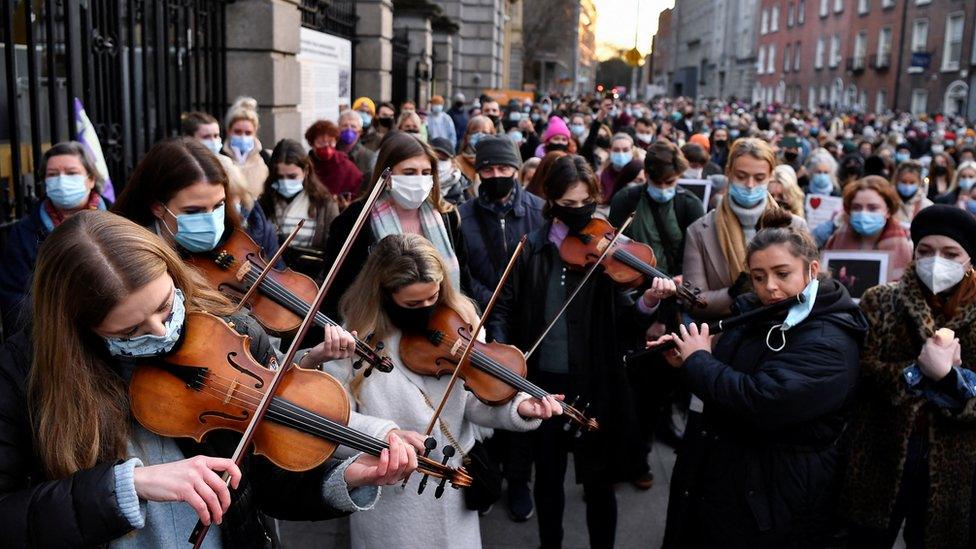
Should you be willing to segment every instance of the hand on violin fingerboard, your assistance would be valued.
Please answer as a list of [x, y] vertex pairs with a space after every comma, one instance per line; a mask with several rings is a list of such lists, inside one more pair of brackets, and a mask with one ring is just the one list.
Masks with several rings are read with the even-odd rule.
[[417, 467], [417, 454], [414, 448], [392, 430], [387, 437], [389, 448], [383, 449], [379, 458], [364, 454], [349, 465], [345, 471], [346, 484], [351, 488], [369, 485], [379, 486], [395, 484], [412, 473]]
[[543, 419], [548, 419], [555, 415], [562, 415], [563, 409], [560, 402], [564, 400], [564, 395], [548, 395], [544, 399], [532, 398], [526, 399], [519, 403], [518, 408], [518, 412], [523, 418], [530, 419], [536, 418]]
[[308, 351], [299, 361], [299, 366], [305, 368], [316, 368], [322, 363], [334, 360], [349, 358], [355, 353], [357, 332], [350, 333], [335, 325], [325, 326], [323, 341]]

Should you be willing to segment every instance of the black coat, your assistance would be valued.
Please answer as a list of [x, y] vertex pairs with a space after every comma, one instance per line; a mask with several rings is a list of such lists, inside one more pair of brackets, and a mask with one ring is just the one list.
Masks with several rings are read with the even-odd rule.
[[[704, 401], [703, 414], [692, 414], [672, 476], [665, 547], [821, 547], [829, 533], [830, 517], [836, 489], [837, 441], [846, 426], [846, 415], [858, 375], [859, 346], [868, 326], [844, 287], [830, 279], [823, 281], [812, 313], [807, 319], [785, 333], [786, 347], [777, 353], [766, 345], [767, 332], [782, 320], [759, 322], [727, 331], [718, 341], [712, 354], [701, 350], [686, 358], [682, 370], [689, 389]], [[736, 300], [737, 311], [751, 310], [759, 305], [755, 294], [747, 294]], [[780, 345], [778, 328], [770, 339], [773, 346]]]
[[[631, 296], [597, 271], [580, 292], [572, 306], [588, 312], [586, 320], [577, 325], [567, 321], [568, 356], [586, 358], [570, 362], [568, 401], [577, 396], [591, 405], [587, 413], [601, 424], [600, 430], [582, 435], [574, 449], [577, 482], [630, 480], [644, 470], [642, 447], [631, 392], [622, 362], [625, 347], [630, 349], [633, 340], [642, 336], [652, 319], [639, 314]], [[550, 273], [563, 267], [557, 249], [548, 240], [551, 223], [546, 223], [528, 235], [526, 245], [497, 301], [487, 324], [488, 338], [513, 345], [526, 352], [552, 319], [545, 318], [545, 295]], [[528, 362], [529, 379], [534, 380], [538, 370], [536, 353]], [[567, 296], [574, 290], [567, 284]]]
[[[47, 478], [34, 447], [26, 389], [32, 357], [32, 345], [27, 331], [8, 339], [0, 351], [0, 529], [3, 547], [70, 547], [103, 545], [133, 530], [118, 507], [115, 491], [114, 466], [121, 462], [101, 463], [61, 479]], [[259, 510], [273, 517], [290, 520], [322, 520], [345, 515], [323, 502], [322, 489], [324, 480], [337, 464], [333, 461], [304, 473], [292, 473], [276, 468], [264, 458], [252, 456], [245, 461], [239, 489], [232, 491], [232, 505], [225, 514], [221, 532], [224, 547], [268, 547], [275, 533], [264, 527]], [[201, 445], [190, 439], [177, 440], [184, 455], [232, 456], [240, 436], [227, 431], [210, 434]], [[252, 336], [252, 352], [256, 358], [267, 357], [271, 351], [269, 340], [255, 323], [243, 317], [234, 317], [235, 327], [242, 333]]]
[[[323, 302], [322, 310], [334, 319], [338, 320], [338, 307], [339, 301], [363, 267], [369, 255], [370, 248], [377, 242], [368, 217], [357, 238], [350, 249], [346, 260], [340, 268], [332, 285]], [[332, 222], [325, 248], [327, 266], [323, 274], [327, 274], [328, 270], [336, 260], [359, 215], [363, 208], [365, 199], [360, 199], [351, 204]], [[460, 217], [456, 210], [441, 214], [444, 224], [458, 260], [461, 290], [468, 296], [471, 291], [471, 281], [467, 265], [468, 261], [467, 249], [460, 226]]]

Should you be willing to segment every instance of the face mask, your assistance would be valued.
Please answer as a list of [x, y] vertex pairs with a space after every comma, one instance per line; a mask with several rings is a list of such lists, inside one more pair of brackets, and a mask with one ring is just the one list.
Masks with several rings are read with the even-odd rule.
[[509, 120], [513, 122], [517, 122], [521, 120], [522, 116], [523, 115], [519, 112], [517, 111], [513, 111], [509, 113]]
[[578, 233], [588, 225], [596, 209], [596, 203], [594, 202], [584, 206], [573, 208], [564, 207], [557, 204], [553, 205], [550, 210], [552, 214], [569, 228], [570, 232], [574, 234]]
[[690, 168], [684, 172], [683, 171], [682, 177], [686, 179], [692, 179], [697, 180], [702, 179], [703, 168]]
[[651, 199], [659, 203], [666, 203], [673, 199], [676, 194], [677, 188], [674, 186], [667, 188], [660, 188], [654, 185], [647, 185], [647, 192]]
[[274, 182], [272, 186], [280, 195], [286, 198], [290, 198], [298, 194], [303, 188], [303, 181], [299, 179], [290, 179], [282, 178]]
[[976, 199], [967, 199], [966, 206], [967, 212], [968, 210], [971, 214], [976, 215]]
[[500, 121], [499, 116], [495, 115], [487, 115], [488, 119], [490, 120], [493, 125], [497, 127]]
[[223, 145], [221, 140], [218, 138], [216, 139], [212, 139], [202, 140], [201, 143], [207, 147], [211, 152], [218, 155]]
[[254, 140], [253, 136], [232, 135], [230, 138], [230, 146], [238, 151], [241, 156], [245, 156], [254, 148]]
[[[776, 352], [781, 351], [786, 345], [785, 332], [796, 326], [804, 320], [808, 318], [814, 306], [819, 288], [819, 280], [813, 277], [811, 271], [810, 276], [810, 280], [801, 293], [804, 297], [804, 301], [791, 306], [784, 321], [781, 325], [773, 326], [767, 334], [766, 343], [770, 350]], [[774, 347], [770, 341], [772, 335], [776, 329], [780, 330], [781, 343], [778, 347]]]
[[976, 178], [960, 178], [958, 182], [959, 184], [959, 188], [964, 192], [968, 193], [976, 183]]
[[734, 139], [738, 138], [740, 134], [740, 130], [734, 129], [729, 131], [729, 135], [730, 133], [730, 138], [734, 140]]
[[474, 149], [479, 141], [487, 135], [482, 132], [477, 132], [470, 135], [468, 141], [471, 148]]
[[542, 103], [541, 108], [542, 112], [548, 114], [552, 111], [552, 109], [551, 105], [547, 103]]
[[515, 177], [494, 177], [490, 178], [483, 178], [479, 187], [479, 194], [491, 200], [499, 200], [506, 197], [514, 187], [516, 182]]
[[746, 208], [751, 208], [759, 204], [764, 201], [767, 195], [767, 184], [757, 186], [750, 190], [744, 186], [734, 182], [729, 189], [729, 196], [739, 205]]
[[327, 161], [332, 159], [335, 153], [335, 148], [330, 146], [326, 146], [322, 147], [316, 147], [314, 150], [317, 157], [321, 160]]
[[915, 196], [918, 190], [918, 184], [913, 184], [897, 183], [896, 188], [898, 193], [903, 200], [907, 200]]
[[651, 143], [653, 139], [653, 135], [648, 133], [637, 133], [636, 136], [637, 140], [642, 143], [647, 144]]
[[850, 220], [852, 228], [859, 234], [863, 236], [871, 236], [876, 234], [881, 231], [887, 222], [884, 214], [876, 212], [858, 211], [851, 214]]
[[514, 143], [519, 144], [523, 141], [524, 138], [522, 133], [519, 131], [512, 131], [507, 134], [508, 136]]
[[445, 160], [441, 161], [438, 161], [438, 177], [439, 181], [442, 185], [448, 180], [452, 179], [454, 168], [453, 162], [450, 160]]
[[223, 234], [225, 218], [225, 206], [222, 204], [211, 212], [206, 212], [176, 215], [163, 206], [177, 221], [177, 230], [175, 234], [171, 232], [166, 224], [161, 223], [171, 235], [179, 246], [191, 252], [203, 252], [212, 250], [220, 240]]
[[359, 111], [359, 115], [362, 120], [363, 127], [364, 129], [368, 128], [371, 124], [372, 120], [372, 115], [366, 112]]
[[625, 166], [633, 159], [633, 155], [631, 153], [623, 152], [617, 151], [619, 152], [611, 152], [610, 157], [611, 163], [614, 168], [618, 170]]
[[117, 338], [111, 337], [105, 338], [109, 353], [117, 357], [150, 357], [162, 355], [171, 351], [179, 340], [185, 322], [185, 305], [184, 296], [181, 290], [175, 288], [172, 310], [166, 322], [166, 333], [161, 336], [153, 334], [146, 334], [132, 338]]
[[931, 148], [931, 152], [934, 154], [940, 154], [945, 151], [944, 150], [944, 146], [942, 145], [932, 145]]
[[727, 146], [727, 141], [723, 140], [716, 140], [714, 143], [715, 147], [720, 149], [725, 148], [726, 144]]
[[350, 145], [354, 143], [358, 137], [358, 132], [353, 129], [345, 129], [340, 132], [340, 142], [345, 145]]
[[784, 159], [788, 161], [788, 162], [792, 162], [796, 160], [798, 158], [798, 154], [797, 152], [789, 151], [784, 151]]
[[78, 206], [89, 196], [91, 192], [87, 187], [87, 178], [83, 175], [62, 175], [45, 178], [45, 190], [47, 197], [55, 207], [63, 209], [72, 208]]
[[533, 113], [530, 115], [530, 119], [534, 122], [538, 122], [541, 118], [541, 115], [537, 113]]
[[948, 171], [947, 167], [939, 165], [933, 165], [931, 170], [933, 175], [941, 177], [947, 175]]
[[425, 332], [432, 316], [438, 305], [433, 305], [424, 307], [410, 308], [403, 307], [397, 304], [388, 298], [386, 301], [385, 310], [392, 324], [403, 332], [412, 333], [421, 333]]
[[897, 163], [907, 162], [910, 158], [910, 154], [909, 153], [897, 152], [895, 155], [895, 159]]
[[431, 110], [433, 114], [439, 114], [443, 112], [443, 105], [436, 104], [431, 106]]
[[546, 145], [546, 152], [561, 151], [568, 151], [568, 144], [564, 144], [562, 143], [558, 144], [554, 143], [550, 143]]
[[392, 179], [391, 194], [394, 200], [403, 208], [409, 210], [414, 210], [420, 207], [420, 206], [429, 195], [433, 186], [433, 178], [429, 175], [393, 175]]
[[573, 135], [578, 137], [583, 135], [585, 131], [585, 126], [582, 124], [570, 124], [570, 130]]
[[812, 175], [809, 187], [810, 192], [814, 194], [825, 195], [829, 195], [833, 190], [833, 184], [829, 175], [825, 173], [817, 173]]
[[919, 279], [936, 295], [954, 287], [964, 278], [966, 268], [961, 264], [937, 255], [920, 259], [916, 262], [916, 272]]
[[379, 117], [377, 120], [379, 126], [387, 129], [391, 129], [394, 124], [394, 119], [391, 117]]
[[609, 149], [611, 145], [610, 138], [601, 136], [596, 138], [596, 147], [604, 149]]

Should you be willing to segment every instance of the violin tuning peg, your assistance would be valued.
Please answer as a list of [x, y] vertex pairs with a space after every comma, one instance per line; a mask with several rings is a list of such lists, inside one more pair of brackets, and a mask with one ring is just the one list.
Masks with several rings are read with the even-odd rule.
[[364, 378], [366, 378], [370, 376], [374, 368], [372, 364], [370, 364], [370, 365], [366, 367], [366, 369], [363, 374]]
[[363, 359], [361, 358], [356, 360], [355, 360], [352, 365], [353, 369], [357, 370], [361, 368], [363, 364]]
[[[432, 450], [436, 449], [437, 443], [435, 437], [427, 437], [424, 442], [424, 446], [425, 450], [423, 454], [423, 458], [428, 458]], [[424, 474], [421, 480], [418, 489], [418, 494], [422, 494], [425, 489], [429, 479], [429, 475]]]
[[376, 351], [382, 351], [385, 347], [385, 343], [381, 341], [377, 343], [375, 347]]
[[[455, 453], [455, 448], [450, 445], [446, 445], [442, 451], [443, 456], [442, 465], [446, 466], [450, 459]], [[448, 478], [445, 476], [440, 481], [435, 491], [435, 498], [439, 498], [443, 495]]]
[[367, 343], [371, 342], [374, 336], [374, 335], [373, 331], [365, 336], [364, 341]]

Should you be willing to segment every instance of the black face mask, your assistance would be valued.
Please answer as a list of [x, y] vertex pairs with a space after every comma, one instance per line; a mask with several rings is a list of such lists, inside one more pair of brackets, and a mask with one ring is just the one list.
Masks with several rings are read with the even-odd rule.
[[385, 309], [391, 323], [403, 332], [417, 333], [421, 333], [425, 332], [437, 305], [414, 308], [408, 308], [400, 306], [388, 298], [386, 301]]
[[515, 185], [515, 177], [512, 176], [508, 177], [500, 177], [482, 178], [478, 193], [493, 201], [507, 197]]
[[573, 208], [564, 207], [554, 203], [550, 209], [552, 215], [568, 226], [571, 233], [576, 234], [583, 230], [590, 221], [596, 209], [596, 203], [593, 202], [584, 206]]
[[932, 174], [939, 177], [947, 175], [948, 171], [947, 167], [939, 165], [933, 165], [931, 169]]
[[498, 125], [500, 120], [499, 116], [495, 115], [488, 115], [489, 120], [491, 121], [493, 125], [497, 126]]
[[784, 159], [788, 161], [788, 162], [792, 162], [796, 160], [798, 156], [797, 152], [784, 151]]
[[378, 125], [384, 128], [389, 129], [393, 127], [394, 123], [394, 119], [391, 117], [378, 117], [377, 120]]
[[546, 152], [561, 151], [568, 151], [568, 144], [559, 144], [551, 143], [546, 145]]
[[714, 142], [715, 147], [721, 149], [725, 148], [727, 144], [727, 141], [723, 140], [718, 140]]
[[596, 146], [600, 148], [607, 149], [611, 148], [611, 143], [609, 138], [600, 136], [595, 141]]

